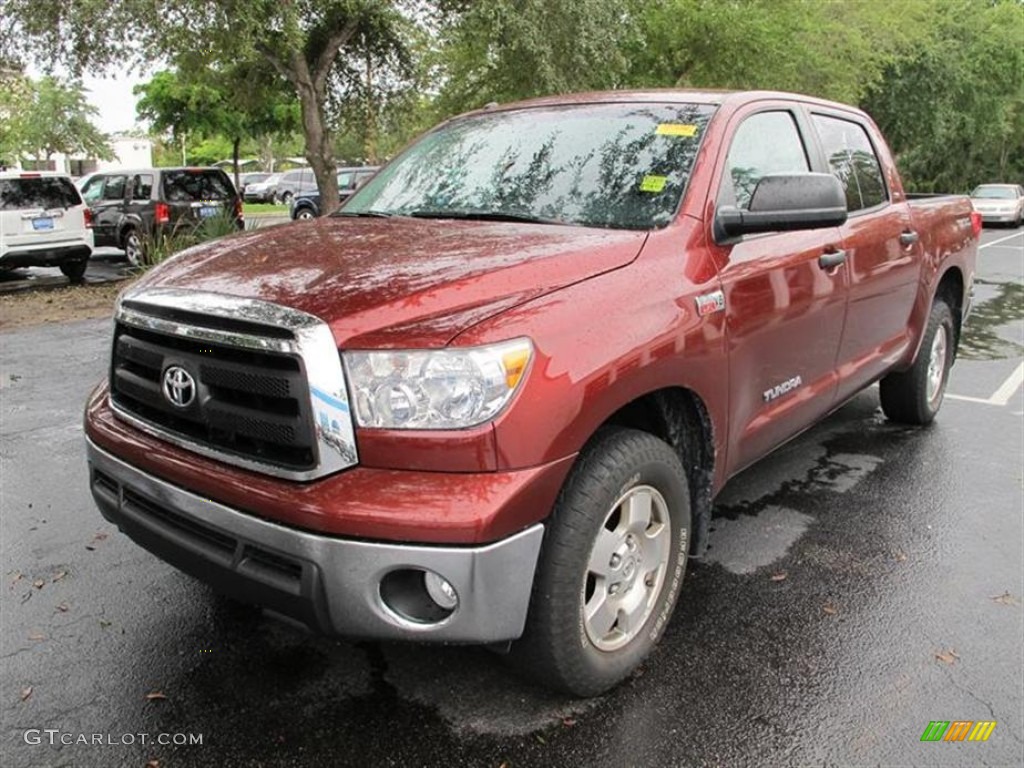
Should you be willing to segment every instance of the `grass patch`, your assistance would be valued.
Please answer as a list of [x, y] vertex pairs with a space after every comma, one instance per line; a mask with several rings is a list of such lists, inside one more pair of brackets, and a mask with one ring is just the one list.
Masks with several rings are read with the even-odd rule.
[[290, 208], [286, 205], [277, 205], [269, 203], [243, 203], [243, 214], [247, 216], [250, 215], [260, 215], [271, 214], [288, 215]]

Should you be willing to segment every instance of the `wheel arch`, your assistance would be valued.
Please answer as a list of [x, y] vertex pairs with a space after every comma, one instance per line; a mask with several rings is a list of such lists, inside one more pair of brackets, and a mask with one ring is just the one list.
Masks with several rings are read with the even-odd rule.
[[693, 530], [690, 549], [690, 557], [701, 557], [706, 550], [712, 503], [715, 462], [715, 439], [713, 422], [705, 402], [694, 390], [683, 387], [668, 387], [649, 392], [623, 405], [602, 422], [598, 430], [612, 426], [628, 427], [649, 433], [668, 443], [677, 453], [686, 471], [690, 494]]
[[963, 310], [966, 299], [964, 278], [962, 272], [958, 266], [952, 264], [943, 274], [937, 285], [932, 302], [940, 298], [945, 298], [953, 313], [955, 335], [954, 344], [954, 355], [959, 346], [963, 316]]

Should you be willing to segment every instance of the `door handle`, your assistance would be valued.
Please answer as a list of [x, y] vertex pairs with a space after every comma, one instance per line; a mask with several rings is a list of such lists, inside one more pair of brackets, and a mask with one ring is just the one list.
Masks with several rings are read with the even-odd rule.
[[905, 230], [900, 235], [900, 241], [903, 246], [909, 247], [917, 243], [920, 238], [918, 232], [911, 230]]
[[824, 270], [832, 269], [841, 266], [846, 260], [846, 251], [842, 250], [836, 250], [824, 253], [818, 258], [819, 267]]

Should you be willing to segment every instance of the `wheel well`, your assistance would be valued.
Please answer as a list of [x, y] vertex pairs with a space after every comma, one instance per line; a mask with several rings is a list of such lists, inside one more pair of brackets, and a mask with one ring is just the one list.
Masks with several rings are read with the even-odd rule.
[[956, 347], [958, 347], [960, 338], [963, 309], [964, 293], [964, 285], [963, 276], [959, 268], [951, 267], [943, 275], [936, 290], [936, 298], [945, 298], [953, 313], [956, 338]]
[[693, 391], [683, 388], [668, 388], [649, 393], [625, 405], [609, 417], [602, 426], [623, 426], [647, 432], [665, 441], [677, 451], [687, 474], [693, 517], [693, 531], [690, 547], [690, 556], [700, 557], [705, 552], [710, 521], [715, 455], [713, 426], [703, 401]]

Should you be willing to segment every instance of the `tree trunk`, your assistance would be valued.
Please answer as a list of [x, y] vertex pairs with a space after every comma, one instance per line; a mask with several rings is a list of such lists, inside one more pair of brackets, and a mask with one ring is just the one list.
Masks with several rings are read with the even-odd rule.
[[233, 148], [232, 146], [233, 156], [234, 182], [236, 190], [240, 189], [239, 155], [240, 144], [241, 138], [236, 136], [233, 140]]
[[303, 126], [306, 142], [305, 155], [313, 171], [321, 197], [321, 211], [331, 214], [340, 204], [332, 142], [323, 111], [322, 95], [317, 93], [311, 82], [301, 83], [298, 90], [299, 94]]

